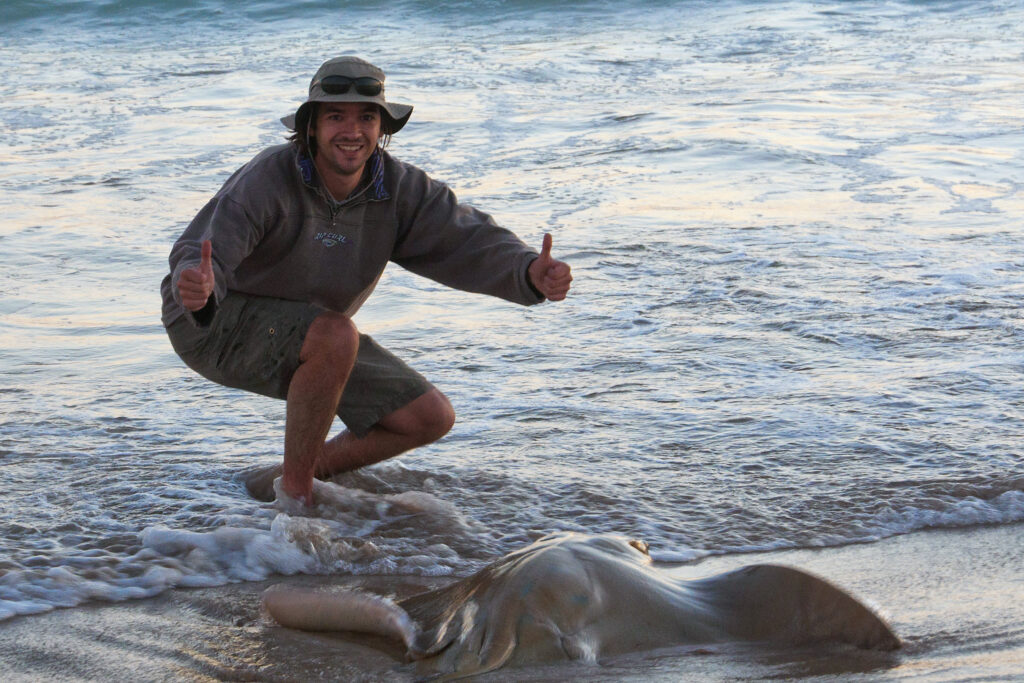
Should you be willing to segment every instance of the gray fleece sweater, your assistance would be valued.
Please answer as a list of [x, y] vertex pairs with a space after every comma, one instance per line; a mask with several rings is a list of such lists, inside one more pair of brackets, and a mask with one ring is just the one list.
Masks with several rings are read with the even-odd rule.
[[370, 181], [345, 202], [334, 202], [323, 187], [310, 160], [301, 157], [296, 147], [288, 143], [264, 150], [234, 174], [199, 213], [171, 249], [170, 272], [162, 281], [162, 321], [166, 327], [185, 314], [196, 324], [202, 323], [182, 306], [177, 285], [182, 270], [199, 266], [202, 241], [212, 240], [216, 289], [205, 312], [210, 313], [229, 291], [308, 302], [351, 316], [371, 293], [389, 261], [445, 285], [462, 290], [488, 294], [528, 306], [544, 300], [530, 286], [526, 269], [538, 254], [483, 212], [459, 203], [451, 190], [419, 169], [380, 151], [369, 159]]

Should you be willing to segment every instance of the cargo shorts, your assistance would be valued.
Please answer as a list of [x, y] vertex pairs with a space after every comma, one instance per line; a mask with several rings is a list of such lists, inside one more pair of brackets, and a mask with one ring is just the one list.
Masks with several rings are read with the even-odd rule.
[[[221, 301], [209, 327], [197, 327], [184, 315], [168, 325], [167, 332], [174, 350], [188, 366], [204, 377], [222, 385], [280, 399], [286, 399], [291, 380], [300, 363], [299, 356], [307, 332], [314, 319], [327, 309], [311, 304], [231, 292]], [[430, 382], [368, 336], [360, 333], [356, 361], [337, 408], [336, 413], [354, 435], [361, 438], [380, 420], [433, 388]]]

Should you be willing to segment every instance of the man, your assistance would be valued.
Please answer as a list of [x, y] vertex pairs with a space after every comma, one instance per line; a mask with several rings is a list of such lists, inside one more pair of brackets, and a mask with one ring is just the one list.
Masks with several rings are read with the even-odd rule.
[[[417, 168], [396, 160], [382, 148], [408, 121], [413, 107], [385, 101], [383, 70], [352, 56], [325, 61], [310, 83], [307, 100], [285, 122], [294, 132], [289, 143], [268, 148], [236, 172], [191, 223], [170, 251], [170, 273], [162, 282], [162, 318], [175, 351], [193, 369], [217, 383], [287, 400], [281, 488], [286, 495], [312, 505], [312, 481], [384, 460], [441, 438], [455, 423], [449, 400], [425, 379], [356, 328], [351, 317], [370, 294], [389, 261], [453, 288], [493, 295], [524, 305], [565, 299], [572, 279], [569, 266], [551, 256], [551, 235], [546, 235], [539, 255], [481, 211], [458, 203], [452, 191]], [[348, 428], [326, 441], [335, 414]]]

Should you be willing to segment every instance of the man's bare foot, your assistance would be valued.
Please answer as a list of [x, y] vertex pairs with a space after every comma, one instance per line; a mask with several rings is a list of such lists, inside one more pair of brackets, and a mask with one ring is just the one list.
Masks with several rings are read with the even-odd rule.
[[256, 469], [244, 475], [244, 483], [249, 494], [255, 499], [264, 502], [271, 502], [275, 500], [276, 496], [274, 489], [273, 483], [276, 478], [281, 476], [283, 467], [281, 464]]

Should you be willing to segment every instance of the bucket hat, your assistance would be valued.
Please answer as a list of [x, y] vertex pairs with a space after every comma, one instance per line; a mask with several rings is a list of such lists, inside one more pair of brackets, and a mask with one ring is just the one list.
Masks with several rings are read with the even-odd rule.
[[[380, 105], [383, 120], [382, 131], [388, 134], [395, 134], [405, 125], [412, 113], [413, 106], [386, 101], [384, 93], [385, 74], [381, 69], [362, 59], [352, 56], [342, 56], [325, 61], [317, 71], [310, 83], [307, 100], [293, 113], [282, 118], [282, 123], [291, 130], [307, 127], [312, 102], [370, 102]], [[374, 80], [379, 84], [379, 91], [375, 92]]]

